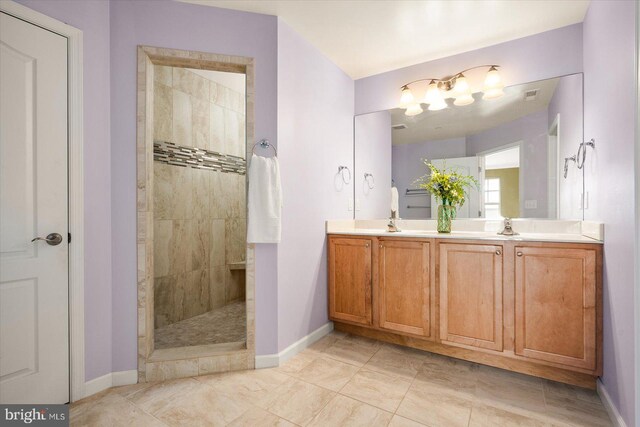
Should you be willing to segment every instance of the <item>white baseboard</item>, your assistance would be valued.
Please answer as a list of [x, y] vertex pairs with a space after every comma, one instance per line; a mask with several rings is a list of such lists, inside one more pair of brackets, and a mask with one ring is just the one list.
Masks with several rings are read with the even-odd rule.
[[130, 370], [128, 371], [120, 371], [112, 373], [112, 386], [119, 386], [135, 384], [137, 383], [138, 375], [138, 370]]
[[83, 397], [87, 397], [107, 389], [111, 387], [124, 385], [135, 384], [137, 383], [137, 378], [138, 374], [137, 370], [131, 370], [127, 371], [122, 371], [110, 373], [86, 382], [84, 386], [84, 393]]
[[329, 333], [333, 330], [333, 322], [329, 322], [289, 346], [277, 354], [259, 355], [255, 357], [255, 369], [276, 367], [279, 366]]
[[615, 427], [627, 427], [625, 422], [619, 412], [617, 408], [614, 404], [603, 383], [598, 378], [597, 383], [597, 392], [601, 399], [614, 426]]
[[267, 355], [255, 355], [255, 369], [259, 369], [277, 367], [280, 365], [280, 358], [279, 354], [271, 354]]

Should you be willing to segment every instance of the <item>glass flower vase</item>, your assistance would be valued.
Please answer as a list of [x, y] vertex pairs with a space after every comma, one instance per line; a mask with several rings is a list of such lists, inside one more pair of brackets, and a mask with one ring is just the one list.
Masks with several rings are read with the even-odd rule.
[[437, 215], [438, 213], [437, 224], [437, 229], [438, 233], [450, 233], [451, 229], [452, 219], [454, 219], [456, 215], [456, 208], [450, 204], [447, 200], [443, 200], [442, 204], [438, 206]]

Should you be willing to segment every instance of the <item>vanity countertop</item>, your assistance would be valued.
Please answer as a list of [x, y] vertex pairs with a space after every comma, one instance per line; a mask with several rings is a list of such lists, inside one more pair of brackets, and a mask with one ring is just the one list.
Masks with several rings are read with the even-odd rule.
[[495, 225], [501, 221], [465, 220], [454, 221], [452, 233], [438, 233], [435, 228], [435, 221], [398, 221], [397, 223], [401, 231], [388, 233], [385, 220], [369, 220], [365, 221], [351, 220], [340, 220], [338, 221], [326, 221], [326, 234], [339, 235], [357, 235], [383, 237], [427, 238], [506, 241], [527, 241], [602, 244], [602, 225], [595, 223], [586, 223], [579, 221], [558, 221], [526, 220], [514, 221], [514, 230], [520, 234], [513, 236], [505, 236], [497, 234], [498, 229]]

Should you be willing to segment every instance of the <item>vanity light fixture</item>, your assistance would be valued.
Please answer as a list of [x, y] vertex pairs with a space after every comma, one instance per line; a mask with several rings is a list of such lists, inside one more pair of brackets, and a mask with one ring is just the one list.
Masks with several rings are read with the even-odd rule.
[[450, 77], [446, 77], [441, 79], [429, 78], [415, 80], [406, 84], [401, 87], [401, 94], [400, 107], [406, 109], [405, 115], [410, 116], [419, 115], [424, 111], [419, 101], [417, 101], [410, 88], [412, 84], [424, 81], [430, 81], [423, 102], [428, 105], [428, 110], [435, 111], [447, 108], [446, 98], [454, 98], [453, 104], [457, 106], [464, 106], [472, 104], [475, 100], [472, 95], [471, 88], [464, 73], [474, 69], [488, 67], [489, 70], [485, 78], [483, 92], [484, 92], [483, 99], [496, 99], [504, 94], [503, 90], [504, 86], [498, 71], [499, 65], [482, 65], [467, 69], [457, 73]]

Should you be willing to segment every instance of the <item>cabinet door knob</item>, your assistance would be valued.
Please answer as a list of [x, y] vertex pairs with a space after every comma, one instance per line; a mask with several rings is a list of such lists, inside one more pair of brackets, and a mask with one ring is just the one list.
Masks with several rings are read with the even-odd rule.
[[497, 255], [501, 255], [502, 253], [502, 251], [500, 250], [496, 250], [495, 253]]
[[366, 243], [365, 246], [367, 248], [371, 245], [368, 243]]
[[518, 250], [517, 255], [518, 257], [522, 257], [523, 256], [523, 252], [519, 251]]

